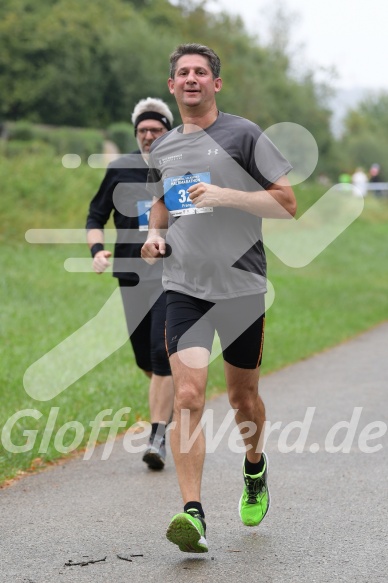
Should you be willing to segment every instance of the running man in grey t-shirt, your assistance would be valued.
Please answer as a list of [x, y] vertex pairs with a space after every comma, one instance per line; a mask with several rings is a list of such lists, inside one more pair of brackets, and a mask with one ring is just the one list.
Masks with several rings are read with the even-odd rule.
[[170, 58], [169, 89], [176, 99], [184, 125], [166, 134], [154, 143], [150, 155], [149, 188], [154, 196], [149, 223], [149, 235], [142, 249], [142, 257], [149, 263], [163, 257], [163, 284], [167, 295], [166, 342], [175, 386], [174, 427], [171, 431], [171, 446], [185, 510], [174, 516], [167, 530], [167, 538], [185, 552], [207, 553], [205, 517], [201, 502], [201, 487], [205, 448], [204, 434], [195, 430], [200, 424], [204, 406], [209, 358], [215, 331], [219, 336], [223, 353], [225, 376], [229, 399], [246, 448], [243, 466], [244, 487], [239, 506], [241, 521], [248, 526], [258, 525], [267, 513], [270, 501], [267, 483], [268, 460], [262, 449], [265, 406], [257, 391], [264, 338], [264, 296], [266, 289], [266, 265], [261, 228], [262, 218], [291, 218], [296, 213], [296, 201], [286, 176], [292, 167], [256, 125], [245, 119], [218, 111], [215, 98], [222, 86], [219, 57], [210, 48], [195, 44], [179, 46]]

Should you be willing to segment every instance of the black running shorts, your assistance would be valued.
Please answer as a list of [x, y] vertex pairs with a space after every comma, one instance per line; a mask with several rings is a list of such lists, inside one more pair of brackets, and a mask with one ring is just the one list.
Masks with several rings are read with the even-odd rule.
[[[141, 287], [133, 284], [130, 280], [119, 279], [120, 288], [130, 339], [138, 367], [145, 371], [161, 376], [170, 376], [171, 372], [165, 344], [165, 327], [166, 305], [165, 295], [160, 281], [151, 281], [143, 282]], [[142, 321], [138, 323], [138, 315], [144, 313]]]
[[203, 347], [211, 352], [215, 333], [217, 331], [221, 344], [224, 361], [236, 367], [246, 369], [254, 369], [261, 365], [264, 337], [265, 313], [264, 294], [253, 295], [211, 302], [173, 291], [166, 291], [166, 348], [169, 356], [180, 350], [191, 347]]

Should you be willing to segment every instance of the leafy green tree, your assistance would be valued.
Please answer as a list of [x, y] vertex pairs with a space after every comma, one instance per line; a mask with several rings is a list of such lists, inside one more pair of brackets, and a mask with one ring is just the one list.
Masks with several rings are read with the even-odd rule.
[[344, 121], [344, 131], [340, 142], [343, 153], [343, 161], [347, 168], [353, 169], [357, 166], [363, 166], [366, 170], [374, 163], [379, 163], [382, 169], [382, 175], [387, 177], [388, 171], [388, 92], [380, 92], [375, 94], [371, 94], [348, 113]]
[[329, 125], [330, 113], [325, 106], [321, 88], [310, 71], [295, 74], [287, 43], [291, 22], [287, 14], [275, 12], [272, 41], [261, 45], [259, 37], [248, 34], [241, 19], [223, 12], [215, 14], [207, 10], [207, 1], [181, 0], [173, 4], [167, 0], [96, 0], [85, 2], [77, 0], [3, 0], [0, 9], [0, 116], [7, 120], [24, 119], [39, 123], [105, 128], [112, 123], [120, 121], [128, 122], [134, 103], [145, 96], [160, 96], [170, 104], [178, 123], [179, 117], [175, 102], [167, 89], [168, 59], [173, 49], [182, 42], [197, 42], [210, 45], [221, 56], [224, 87], [218, 99], [220, 109], [249, 118], [265, 129], [278, 122], [291, 121], [302, 125], [311, 131], [317, 141], [321, 154], [327, 154], [333, 145]]
[[[11, 119], [27, 118], [53, 124], [89, 125], [104, 126], [120, 108], [120, 113], [128, 115], [128, 109], [133, 105], [126, 102], [125, 84], [141, 83], [138, 73], [139, 55], [146, 55], [138, 49], [151, 34], [147, 24], [131, 5], [120, 0], [97, 0], [81, 4], [76, 0], [59, 0], [34, 6], [27, 0], [17, 0], [17, 5], [8, 5], [8, 10], [0, 21], [0, 65], [2, 116]], [[116, 63], [121, 62], [121, 69]]]

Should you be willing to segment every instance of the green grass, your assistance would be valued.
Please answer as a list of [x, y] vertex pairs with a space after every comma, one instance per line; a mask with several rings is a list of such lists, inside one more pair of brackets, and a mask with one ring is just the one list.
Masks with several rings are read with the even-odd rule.
[[268, 252], [268, 276], [275, 288], [276, 299], [267, 316], [268, 333], [266, 337], [264, 373], [275, 370], [342, 342], [388, 319], [387, 301], [388, 283], [388, 273], [386, 267], [386, 252], [388, 241], [388, 231], [386, 227], [388, 216], [388, 201], [379, 201], [372, 197], [366, 199], [363, 214], [309, 265], [301, 269], [288, 268]]
[[[32, 156], [0, 161], [3, 224], [0, 252], [2, 275], [0, 282], [2, 308], [1, 313], [0, 430], [12, 415], [21, 410], [34, 409], [41, 413], [41, 418], [24, 417], [15, 424], [10, 437], [15, 445], [24, 445], [28, 437], [23, 431], [35, 430], [37, 435], [34, 448], [23, 453], [12, 453], [2, 446], [0, 450], [0, 483], [35, 464], [38, 457], [45, 463], [61, 457], [53, 440], [65, 423], [77, 421], [85, 430], [85, 436], [79, 447], [85, 447], [89, 436], [90, 424], [102, 409], [111, 409], [113, 414], [124, 406], [132, 409], [125, 417], [127, 428], [140, 419], [148, 419], [148, 381], [137, 368], [128, 342], [56, 397], [46, 402], [30, 398], [23, 387], [23, 377], [27, 368], [95, 316], [116, 288], [116, 281], [108, 274], [99, 277], [92, 273], [68, 273], [63, 266], [67, 257], [89, 257], [86, 245], [35, 245], [25, 242], [24, 235], [29, 228], [83, 228], [89, 202], [101, 179], [103, 172], [91, 169], [85, 164], [75, 170], [64, 169], [59, 160]], [[388, 274], [386, 268], [388, 202], [368, 197], [362, 215], [354, 223], [308, 266], [300, 269], [288, 268], [268, 250], [268, 274], [276, 293], [276, 300], [268, 312], [262, 374], [266, 374], [342, 342], [387, 319]], [[224, 391], [222, 359], [218, 358], [209, 368], [208, 397]], [[302, 185], [296, 189], [301, 213], [323, 194], [324, 190], [316, 185]], [[47, 420], [59, 408], [58, 417], [45, 453], [39, 452]], [[75, 433], [70, 428], [62, 441], [70, 445]], [[105, 340], [104, 330], [99, 330], [94, 341], [97, 345]], [[102, 428], [98, 437], [103, 441], [107, 438], [108, 428]], [[115, 316], [124, 322], [123, 314], [118, 311]], [[74, 366], [70, 359], [66, 366]]]

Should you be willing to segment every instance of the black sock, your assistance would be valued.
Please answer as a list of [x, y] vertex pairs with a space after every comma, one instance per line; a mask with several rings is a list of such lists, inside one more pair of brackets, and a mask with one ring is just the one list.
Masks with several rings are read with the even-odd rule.
[[253, 463], [248, 460], [246, 456], [245, 460], [245, 473], [249, 475], [256, 475], [262, 472], [264, 468], [264, 457], [262, 454], [260, 461], [257, 463]]
[[164, 438], [165, 436], [166, 424], [161, 422], [153, 423], [152, 422], [151, 437], [157, 435]]
[[202, 517], [203, 518], [205, 518], [205, 516], [201, 503], [196, 501], [190, 501], [184, 505], [184, 512], [186, 512], [190, 509], [196, 509], [198, 512]]

